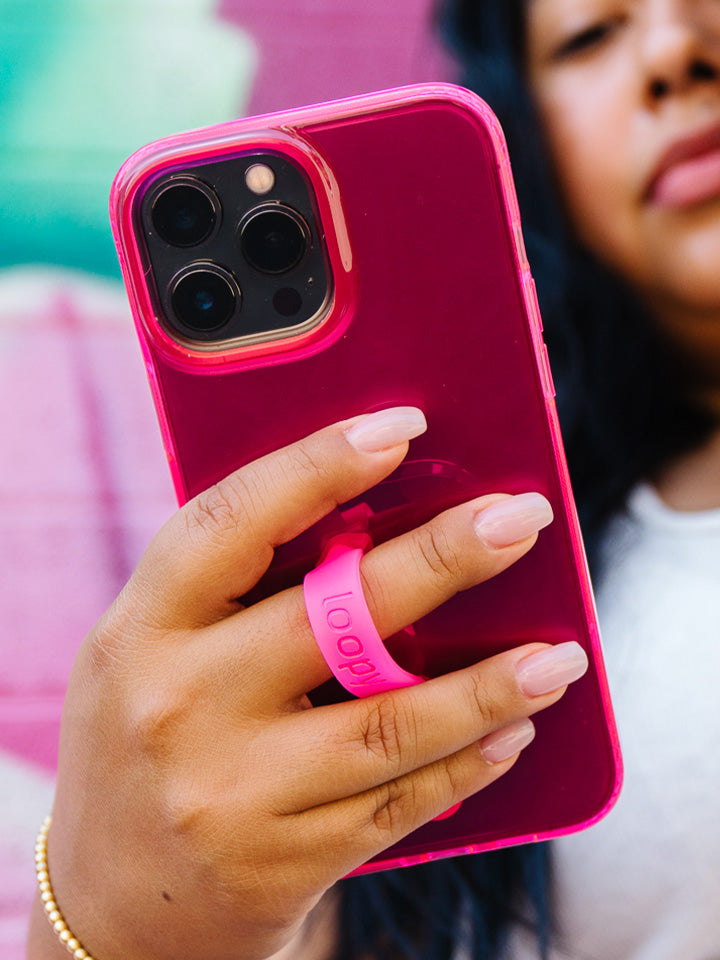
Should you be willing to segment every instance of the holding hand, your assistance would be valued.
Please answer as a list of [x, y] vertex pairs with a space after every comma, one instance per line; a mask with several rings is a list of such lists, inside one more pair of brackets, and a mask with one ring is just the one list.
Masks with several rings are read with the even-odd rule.
[[[384, 479], [404, 458], [408, 440], [425, 429], [422, 414], [412, 408], [398, 408], [336, 424], [237, 471], [184, 506], [156, 536], [121, 595], [86, 639], [73, 669], [62, 727], [59, 778], [47, 853], [54, 895], [70, 929], [97, 960], [256, 960], [272, 955], [297, 931], [310, 909], [334, 882], [413, 830], [503, 775], [534, 736], [529, 716], [558, 700], [568, 682], [583, 674], [587, 660], [577, 644], [530, 644], [424, 684], [313, 709], [306, 694], [331, 676], [308, 623], [300, 585], [244, 609], [235, 598], [246, 594], [267, 571], [276, 545], [289, 541], [333, 509]], [[447, 511], [421, 527], [369, 551], [360, 563], [363, 589], [376, 628], [384, 638], [418, 619], [450, 597], [500, 572], [528, 551], [552, 513], [540, 494], [487, 496]], [[31, 937], [30, 960], [66, 955], [38, 907]]]

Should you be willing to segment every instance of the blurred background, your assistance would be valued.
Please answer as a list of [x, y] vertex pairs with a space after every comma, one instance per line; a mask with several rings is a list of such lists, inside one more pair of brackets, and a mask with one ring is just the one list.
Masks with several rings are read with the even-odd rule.
[[144, 143], [173, 132], [235, 118], [423, 80], [453, 79], [453, 72], [433, 34], [433, 0], [129, 0], [0, 0], [0, 955], [7, 960], [23, 958], [26, 920], [34, 889], [33, 844], [37, 828], [50, 807], [62, 699], [74, 654], [81, 640], [124, 583], [152, 534], [174, 509], [172, 489], [114, 253], [107, 215], [107, 199], [112, 178], [125, 157]]

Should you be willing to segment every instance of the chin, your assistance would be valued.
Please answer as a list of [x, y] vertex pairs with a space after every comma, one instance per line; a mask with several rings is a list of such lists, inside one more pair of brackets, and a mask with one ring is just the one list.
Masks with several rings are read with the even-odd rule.
[[684, 307], [691, 312], [720, 310], [720, 216], [716, 216], [700, 229], [687, 230], [677, 229], [664, 245], [659, 237], [655, 237], [653, 264], [647, 284], [647, 288], [656, 302], [664, 297], [673, 301], [677, 310]]
[[[655, 298], [656, 302], [664, 298], [669, 300], [677, 314], [685, 311], [689, 314], [711, 314], [717, 312], [720, 324], [720, 277], [717, 267], [704, 269], [702, 264], [692, 269], [683, 269], [676, 272], [668, 271], [664, 278]], [[715, 263], [720, 263], [720, 251]]]

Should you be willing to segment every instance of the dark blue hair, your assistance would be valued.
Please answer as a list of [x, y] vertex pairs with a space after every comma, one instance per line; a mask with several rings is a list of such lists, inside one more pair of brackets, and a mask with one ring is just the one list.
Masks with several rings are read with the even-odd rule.
[[518, 924], [536, 931], [539, 957], [546, 955], [551, 924], [548, 845], [538, 844], [446, 860], [345, 880], [340, 886], [340, 906], [335, 960], [451, 960], [457, 955], [466, 960], [485, 960], [498, 956], [506, 934], [512, 924]]
[[[597, 574], [599, 541], [609, 518], [621, 508], [631, 488], [642, 478], [651, 478], [667, 461], [700, 443], [712, 428], [710, 417], [692, 404], [687, 387], [688, 376], [640, 304], [622, 282], [593, 259], [574, 238], [555, 187], [542, 134], [524, 75], [525, 0], [441, 0], [438, 16], [439, 29], [460, 62], [460, 82], [484, 97], [498, 116], [506, 134], [521, 211], [526, 248], [536, 282], [553, 371], [563, 435], [591, 566]], [[505, 934], [514, 922], [534, 927], [538, 956], [545, 957], [552, 929], [550, 844], [540, 844], [433, 863], [349, 880], [341, 884], [339, 938], [335, 960], [450, 960], [458, 949], [469, 960], [490, 960], [499, 956]]]
[[437, 19], [444, 38], [460, 62], [460, 82], [479, 93], [496, 112], [506, 135], [522, 217], [525, 242], [537, 288], [557, 393], [557, 403], [574, 489], [590, 559], [597, 572], [597, 546], [608, 519], [621, 508], [630, 489], [642, 478], [651, 478], [667, 462], [701, 442], [711, 430], [713, 419], [693, 403], [688, 386], [690, 375], [634, 294], [581, 247], [567, 222], [524, 71], [526, 0], [442, 0]]

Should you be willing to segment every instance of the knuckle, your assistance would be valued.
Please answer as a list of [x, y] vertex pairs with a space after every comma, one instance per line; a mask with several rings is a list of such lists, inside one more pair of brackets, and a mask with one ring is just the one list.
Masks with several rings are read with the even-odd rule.
[[88, 637], [88, 663], [94, 677], [111, 676], [117, 673], [122, 661], [133, 626], [132, 622], [128, 622], [128, 618], [115, 612], [120, 606], [120, 596], [114, 602], [111, 608], [107, 610]]
[[465, 797], [466, 789], [467, 771], [460, 755], [456, 753], [444, 758], [440, 767], [442, 775], [440, 788], [444, 798], [449, 797], [452, 803]]
[[305, 439], [294, 444], [289, 453], [287, 466], [295, 475], [298, 480], [303, 483], [320, 481], [324, 482], [332, 479], [332, 472], [328, 463], [318, 455], [309, 441]]
[[270, 937], [285, 930], [301, 898], [307, 882], [309, 851], [302, 849], [291, 832], [279, 829], [258, 809], [244, 809], [242, 831], [237, 828], [237, 807], [214, 795], [198, 784], [197, 779], [168, 777], [161, 814], [164, 834], [183, 862], [192, 864], [196, 875], [202, 876], [209, 889], [221, 892], [222, 899], [231, 911], [240, 911], [246, 920], [263, 928]]
[[464, 688], [471, 709], [479, 716], [483, 729], [487, 731], [494, 730], [503, 724], [502, 712], [502, 706], [497, 700], [497, 696], [493, 691], [482, 672], [474, 671], [468, 675], [468, 682]]
[[[225, 812], [215, 798], [195, 779], [171, 774], [167, 775], [164, 789], [162, 810], [165, 833], [184, 853], [185, 857], [203, 871], [205, 875], [232, 895], [243, 872], [237, 847], [234, 843], [218, 844], [218, 837], [231, 831]], [[246, 823], [253, 823], [254, 817], [249, 814]]]
[[367, 710], [363, 717], [360, 732], [363, 747], [367, 753], [384, 761], [393, 769], [397, 769], [402, 761], [403, 749], [402, 745], [403, 739], [402, 730], [405, 725], [401, 722], [400, 715], [391, 697], [381, 696], [367, 704]]
[[181, 696], [175, 685], [172, 690], [167, 688], [157, 688], [150, 690], [145, 687], [138, 691], [138, 695], [127, 706], [127, 724], [128, 740], [138, 753], [159, 762], [168, 760], [175, 755], [178, 747], [185, 739], [180, 730], [188, 724], [190, 710], [189, 701]]
[[408, 812], [414, 809], [415, 788], [411, 778], [390, 780], [375, 791], [370, 817], [370, 827], [384, 844], [388, 844], [405, 833], [405, 825], [408, 819]]
[[200, 494], [193, 500], [186, 513], [188, 531], [193, 532], [198, 529], [208, 532], [214, 532], [220, 529], [226, 529], [234, 519], [233, 504], [228, 496], [225, 484], [217, 483]]
[[217, 838], [222, 829], [224, 819], [218, 806], [200, 786], [198, 781], [172, 772], [164, 777], [161, 815], [163, 831], [169, 842], [183, 852], [183, 857], [201, 871], [209, 882], [224, 888], [227, 896], [232, 896], [238, 875], [237, 865], [229, 855], [228, 845], [217, 844]]
[[457, 583], [463, 579], [463, 565], [461, 555], [453, 546], [446, 533], [439, 524], [430, 523], [419, 531], [417, 543], [423, 562], [437, 579], [444, 583]]
[[212, 814], [207, 801], [192, 784], [184, 780], [176, 780], [166, 788], [164, 807], [170, 835], [185, 837], [201, 837], [206, 831], [206, 823], [213, 819]]
[[189, 503], [185, 512], [186, 529], [189, 535], [194, 536], [200, 531], [205, 536], [218, 537], [249, 523], [253, 500], [252, 491], [248, 490], [246, 481], [239, 474], [225, 478], [198, 495]]
[[94, 678], [110, 677], [116, 674], [121, 666], [125, 644], [123, 632], [108, 624], [104, 627], [95, 631], [91, 637], [88, 648], [88, 662], [91, 673]]
[[98, 679], [105, 677], [112, 679], [123, 674], [129, 653], [140, 638], [154, 637], [157, 627], [157, 619], [153, 612], [152, 598], [148, 598], [137, 571], [101, 617], [88, 636], [86, 646], [86, 663], [93, 678]]

